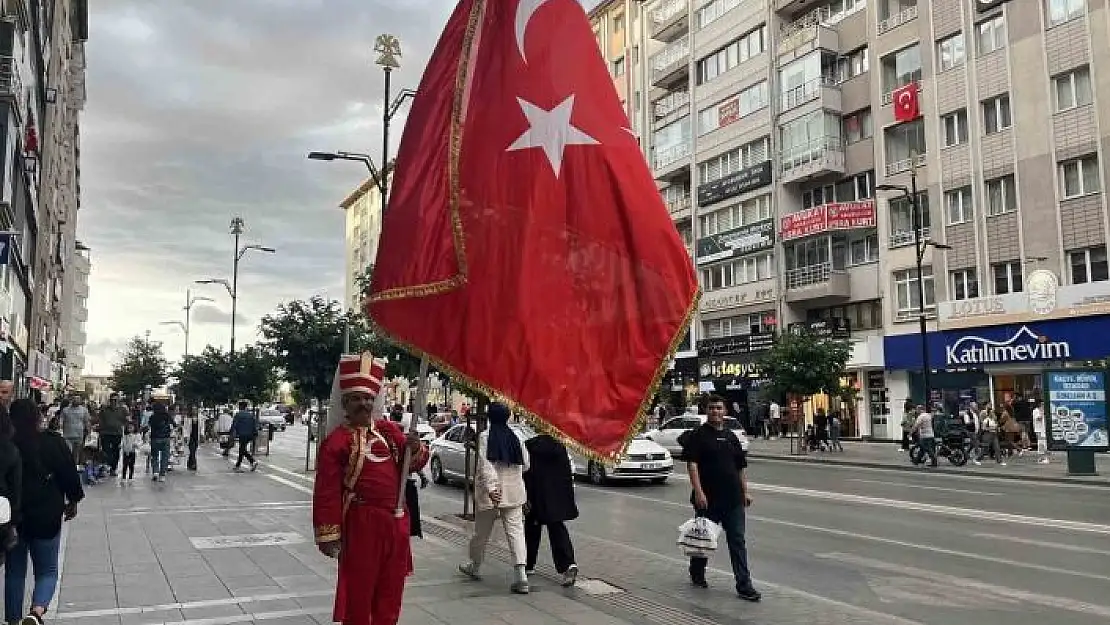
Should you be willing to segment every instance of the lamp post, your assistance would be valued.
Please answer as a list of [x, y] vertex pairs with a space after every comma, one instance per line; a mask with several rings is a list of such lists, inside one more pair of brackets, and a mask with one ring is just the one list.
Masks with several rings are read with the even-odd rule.
[[241, 217], [236, 216], [232, 220], [230, 226], [230, 232], [234, 237], [233, 273], [230, 284], [226, 279], [211, 278], [194, 281], [198, 284], [219, 284], [224, 286], [232, 300], [231, 323], [231, 330], [229, 354], [232, 358], [235, 354], [236, 338], [237, 296], [238, 296], [237, 285], [240, 260], [250, 249], [271, 254], [276, 252], [275, 248], [255, 244], [251, 244], [240, 247], [240, 239], [245, 227], [245, 223]]
[[160, 325], [175, 325], [180, 327], [184, 333], [184, 355], [186, 358], [189, 354], [189, 344], [191, 321], [191, 309], [196, 303], [201, 301], [214, 302], [212, 298], [204, 296], [191, 296], [191, 290], [187, 289], [186, 294], [186, 304], [183, 308], [185, 312], [185, 319], [184, 323], [177, 321], [166, 321], [160, 322]]
[[875, 186], [876, 190], [895, 191], [901, 192], [911, 206], [917, 277], [917, 289], [919, 298], [918, 317], [924, 391], [924, 404], [931, 412], [931, 368], [929, 360], [925, 294], [923, 275], [923, 260], [926, 249], [931, 246], [939, 250], [952, 249], [951, 246], [922, 238], [923, 221], [917, 186], [917, 175], [914, 156], [911, 160], [911, 186], [885, 184]]

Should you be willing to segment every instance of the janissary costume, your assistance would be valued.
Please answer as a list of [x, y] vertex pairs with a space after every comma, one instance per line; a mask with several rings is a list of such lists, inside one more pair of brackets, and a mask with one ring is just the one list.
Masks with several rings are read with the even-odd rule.
[[[400, 616], [405, 577], [412, 573], [408, 512], [398, 519], [394, 512], [403, 483], [401, 474], [406, 444], [405, 432], [395, 423], [380, 418], [381, 411], [373, 407], [368, 425], [359, 426], [351, 424], [336, 400], [355, 392], [378, 398], [385, 365], [365, 354], [361, 356], [344, 356], [339, 365], [334, 383], [329, 431], [320, 450], [313, 497], [313, 521], [317, 544], [340, 542], [338, 579], [333, 620], [348, 625], [396, 625]], [[428, 461], [427, 449], [422, 446], [412, 457], [411, 470], [419, 470]]]

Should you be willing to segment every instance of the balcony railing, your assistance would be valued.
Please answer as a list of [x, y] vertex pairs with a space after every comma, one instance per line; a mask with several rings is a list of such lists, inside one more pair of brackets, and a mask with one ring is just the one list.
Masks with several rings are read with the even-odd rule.
[[914, 20], [918, 17], [918, 6], [912, 6], [904, 9], [898, 13], [888, 18], [878, 22], [876, 30], [877, 34], [881, 35], [899, 26]]
[[781, 168], [784, 172], [809, 162], [823, 157], [830, 152], [843, 153], [843, 139], [838, 136], [823, 136], [807, 143], [784, 150], [781, 157]]
[[669, 212], [673, 214], [687, 210], [691, 208], [691, 200], [690, 196], [685, 196], [681, 197], [668, 199], [665, 198], [665, 202]]
[[[904, 84], [893, 88], [882, 95], [882, 101], [883, 105], [889, 105], [893, 103], [893, 92], [905, 85]], [[920, 71], [918, 69], [917, 76], [913, 78], [917, 85], [917, 90], [919, 94], [923, 91], [923, 86]]]
[[[889, 248], [895, 248], [904, 247], [908, 245], [912, 245], [914, 241], [914, 233], [913, 229], [894, 232], [890, 235], [890, 241]], [[925, 226], [920, 229], [920, 236], [921, 240], [926, 240], [930, 235], [930, 226]]]
[[689, 104], [690, 100], [690, 94], [686, 91], [681, 91], [677, 92], [673, 92], [662, 98], [654, 102], [654, 112], [656, 119], [661, 118], [666, 116]]
[[21, 100], [23, 91], [19, 69], [19, 65], [13, 57], [4, 55], [0, 57], [0, 96], [17, 98]]
[[886, 163], [886, 175], [889, 176], [908, 171], [925, 166], [926, 162], [926, 154], [917, 154], [908, 158], [898, 160]]
[[665, 71], [670, 68], [673, 64], [688, 57], [690, 53], [690, 47], [689, 36], [687, 35], [670, 45], [662, 51], [653, 56], [651, 61], [653, 72], [657, 74]]
[[816, 99], [820, 97], [823, 87], [836, 87], [840, 83], [835, 75], [822, 75], [793, 88], [785, 90], [781, 95], [780, 111], [786, 111]]
[[688, 0], [666, 0], [653, 10], [650, 15], [652, 22], [656, 25], [660, 25], [665, 23], [672, 18], [679, 14], [687, 11], [688, 5]]
[[796, 289], [828, 282], [835, 271], [830, 262], [826, 262], [792, 269], [785, 270], [786, 289]]
[[689, 140], [661, 149], [656, 149], [654, 153], [654, 166], [657, 170], [668, 166], [690, 155], [691, 149]]

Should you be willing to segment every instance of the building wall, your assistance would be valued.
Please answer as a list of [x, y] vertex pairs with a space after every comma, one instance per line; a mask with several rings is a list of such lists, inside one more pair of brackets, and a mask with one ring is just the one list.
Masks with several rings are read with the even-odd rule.
[[72, 256], [72, 266], [65, 274], [65, 291], [66, 297], [63, 303], [63, 317], [65, 329], [66, 343], [65, 349], [66, 355], [65, 363], [67, 371], [67, 382], [75, 388], [81, 388], [80, 380], [85, 364], [84, 350], [87, 343], [87, 333], [89, 282], [91, 271], [91, 257], [88, 249], [79, 244]]
[[358, 279], [369, 265], [373, 264], [377, 254], [382, 224], [382, 214], [381, 195], [373, 181], [368, 180], [358, 187], [341, 203], [340, 208], [345, 210], [345, 292], [344, 301], [347, 308], [361, 310], [361, 296], [358, 286]]

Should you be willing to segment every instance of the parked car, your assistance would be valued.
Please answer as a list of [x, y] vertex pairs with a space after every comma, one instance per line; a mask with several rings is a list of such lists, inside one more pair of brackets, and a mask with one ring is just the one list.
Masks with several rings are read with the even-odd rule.
[[[435, 429], [425, 421], [422, 420], [417, 422], [417, 431], [420, 436], [421, 441], [429, 445], [437, 436]], [[405, 413], [402, 418], [401, 425], [406, 432], [410, 426], [412, 417], [412, 413]]]
[[[663, 423], [659, 428], [648, 431], [643, 435], [647, 438], [662, 446], [674, 456], [681, 456], [682, 448], [677, 439], [684, 433], [704, 424], [707, 419], [707, 415], [687, 413], [670, 419]], [[732, 430], [740, 441], [743, 448], [746, 452], [749, 446], [749, 440], [743, 427], [739, 421], [732, 417], [725, 417], [724, 422], [725, 428]]]
[[571, 453], [575, 468], [575, 475], [586, 477], [594, 484], [600, 485], [609, 481], [648, 480], [656, 484], [664, 484], [673, 471], [674, 463], [671, 452], [642, 434], [632, 440], [624, 458], [616, 466], [609, 467], [576, 454]]
[[[477, 437], [474, 428], [461, 424], [451, 427], [441, 436], [430, 443], [430, 470], [433, 481], [438, 484], [467, 481], [466, 461], [467, 457], [466, 447], [471, 446], [470, 458], [473, 468], [475, 459]], [[509, 427], [523, 444], [537, 435], [530, 426], [520, 423], [510, 423]], [[573, 455], [568, 452], [573, 471], [576, 465]], [[469, 481], [474, 480], [471, 475]]]
[[279, 411], [275, 409], [262, 409], [259, 415], [259, 424], [260, 428], [264, 428], [271, 426], [282, 431], [286, 429], [287, 424], [285, 416]]

